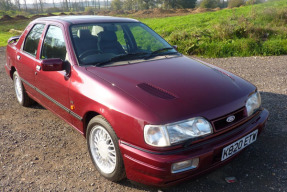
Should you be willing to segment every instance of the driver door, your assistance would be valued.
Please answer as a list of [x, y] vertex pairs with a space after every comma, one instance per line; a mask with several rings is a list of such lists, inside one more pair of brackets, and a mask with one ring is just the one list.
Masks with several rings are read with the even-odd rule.
[[66, 62], [67, 54], [66, 45], [61, 27], [54, 25], [50, 25], [47, 29], [46, 34], [42, 42], [42, 47], [39, 60], [36, 64], [36, 68], [35, 83], [38, 90], [40, 101], [48, 108], [69, 122], [71, 119], [71, 115], [67, 112], [70, 107], [69, 96], [69, 92], [70, 78], [66, 76], [66, 70], [60, 71], [42, 71], [41, 66], [41, 60], [55, 58], [59, 58]]

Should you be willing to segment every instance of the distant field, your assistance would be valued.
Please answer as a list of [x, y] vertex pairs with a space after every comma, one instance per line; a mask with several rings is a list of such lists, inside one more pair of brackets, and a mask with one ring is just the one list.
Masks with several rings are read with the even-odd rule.
[[[161, 18], [137, 18], [141, 21], [145, 23], [167, 40], [171, 45], [178, 45], [179, 51], [187, 55], [198, 55], [206, 57], [219, 57], [242, 56], [267, 55], [278, 55], [287, 54], [287, 0], [279, 0], [261, 4], [231, 9], [227, 9], [214, 12], [209, 12]], [[0, 46], [5, 46], [9, 37], [17, 34], [8, 33], [10, 29], [23, 30], [29, 21], [24, 19], [23, 21], [4, 22], [0, 22]], [[134, 17], [132, 14], [127, 17]]]

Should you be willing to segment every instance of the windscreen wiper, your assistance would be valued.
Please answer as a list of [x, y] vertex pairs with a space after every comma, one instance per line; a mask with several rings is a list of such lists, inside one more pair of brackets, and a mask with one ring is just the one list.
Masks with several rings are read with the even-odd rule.
[[[165, 47], [167, 48], [162, 48], [157, 50], [150, 53], [145, 57], [143, 58], [146, 59], [147, 59], [153, 56], [155, 56], [162, 52], [174, 49], [175, 48], [169, 47]], [[175, 52], [171, 54], [177, 53], [178, 52]]]
[[102, 66], [112, 62], [121, 61], [128, 59], [130, 60], [131, 59], [137, 59], [133, 56], [147, 55], [146, 54], [145, 52], [139, 52], [135, 53], [131, 53], [119, 55], [112, 58], [108, 60], [101, 62], [95, 63], [94, 65], [98, 66]]

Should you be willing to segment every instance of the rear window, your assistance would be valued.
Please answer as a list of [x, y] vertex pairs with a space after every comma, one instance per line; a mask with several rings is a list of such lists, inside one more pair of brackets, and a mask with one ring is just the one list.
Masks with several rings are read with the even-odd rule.
[[45, 26], [44, 24], [36, 24], [29, 33], [26, 38], [23, 49], [26, 52], [34, 56], [36, 56], [37, 52], [38, 44], [43, 31]]

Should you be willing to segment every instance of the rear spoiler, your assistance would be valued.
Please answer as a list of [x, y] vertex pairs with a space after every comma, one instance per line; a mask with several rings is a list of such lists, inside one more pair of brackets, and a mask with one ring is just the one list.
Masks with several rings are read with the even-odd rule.
[[18, 42], [19, 38], [21, 37], [19, 36], [15, 36], [10, 38], [9, 39], [7, 43], [10, 44], [16, 44], [14, 43]]

